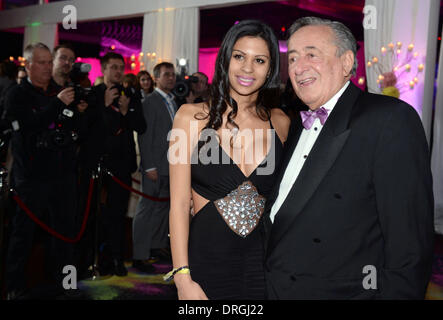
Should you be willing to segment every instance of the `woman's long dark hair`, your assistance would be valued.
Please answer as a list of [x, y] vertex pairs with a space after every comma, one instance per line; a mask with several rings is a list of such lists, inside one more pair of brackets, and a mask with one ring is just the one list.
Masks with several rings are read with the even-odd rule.
[[149, 73], [148, 71], [142, 70], [137, 75], [137, 83], [136, 88], [139, 90], [141, 90], [140, 80], [143, 75], [147, 75], [150, 79], [151, 83], [151, 85], [148, 91], [148, 93], [149, 93], [153, 92], [154, 88], [154, 82], [152, 77]]
[[209, 119], [204, 129], [212, 129], [217, 130], [223, 125], [223, 115], [226, 111], [229, 104], [232, 108], [227, 117], [227, 122], [238, 129], [238, 126], [234, 120], [238, 110], [237, 102], [230, 96], [230, 88], [228, 71], [234, 45], [241, 38], [246, 36], [262, 38], [266, 43], [270, 53], [270, 66], [269, 75], [263, 85], [259, 90], [256, 106], [256, 111], [258, 116], [265, 121], [270, 119], [270, 107], [277, 103], [278, 105], [278, 96], [280, 80], [279, 77], [279, 48], [278, 41], [273, 31], [268, 25], [256, 20], [244, 20], [231, 27], [225, 36], [217, 56], [214, 75], [211, 87], [209, 101], [209, 114], [205, 115], [200, 119]]

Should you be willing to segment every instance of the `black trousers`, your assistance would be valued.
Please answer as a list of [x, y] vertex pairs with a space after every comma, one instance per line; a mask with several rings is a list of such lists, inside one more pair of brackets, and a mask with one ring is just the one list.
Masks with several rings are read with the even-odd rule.
[[[59, 178], [47, 181], [39, 180], [28, 180], [15, 185], [15, 189], [22, 202], [41, 220], [57, 232], [66, 237], [73, 238], [78, 231], [75, 227], [76, 197], [77, 182], [74, 174], [69, 173]], [[5, 270], [7, 291], [26, 289], [25, 267], [33, 246], [34, 231], [39, 228], [18, 205], [17, 209], [11, 220], [11, 230]], [[63, 274], [64, 266], [73, 264], [73, 244], [61, 240], [51, 235], [49, 246], [45, 249], [52, 275], [57, 286], [62, 286], [62, 280], [67, 275]]]
[[[120, 259], [124, 259], [125, 250], [126, 226], [126, 222], [125, 218], [127, 214], [130, 192], [118, 184], [109, 175], [104, 174], [100, 191], [98, 187], [97, 179], [95, 182], [89, 217], [84, 235], [76, 246], [75, 254], [77, 267], [81, 273], [85, 272], [94, 262], [94, 251], [98, 251], [99, 264], [103, 263], [108, 264], [107, 258]], [[79, 208], [77, 218], [77, 224], [79, 229], [83, 219], [87, 201], [87, 196], [89, 184], [92, 174], [91, 170], [85, 171], [80, 176]], [[126, 185], [131, 186], [131, 173], [122, 171], [113, 174]], [[98, 236], [98, 248], [96, 248], [95, 237]], [[100, 201], [101, 204], [98, 208], [97, 202]], [[98, 223], [98, 227], [96, 230], [96, 223]]]
[[[101, 218], [102, 223], [103, 237], [105, 242], [109, 247], [112, 258], [117, 259], [124, 259], [125, 239], [125, 219], [128, 209], [130, 193], [127, 189], [125, 189], [116, 182], [107, 174], [103, 182], [103, 185], [106, 191], [106, 199]], [[131, 187], [131, 174], [128, 172], [118, 172], [114, 175], [125, 184]]]

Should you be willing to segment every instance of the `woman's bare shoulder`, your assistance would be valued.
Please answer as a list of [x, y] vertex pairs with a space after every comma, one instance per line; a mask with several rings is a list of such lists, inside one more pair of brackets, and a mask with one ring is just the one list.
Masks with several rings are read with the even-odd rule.
[[183, 123], [186, 122], [195, 121], [202, 122], [206, 122], [208, 113], [208, 108], [206, 103], [198, 103], [196, 104], [183, 104], [178, 110], [175, 116], [174, 121]]
[[277, 134], [282, 142], [286, 141], [290, 125], [290, 118], [279, 108], [275, 108], [271, 109], [271, 121], [275, 129]]

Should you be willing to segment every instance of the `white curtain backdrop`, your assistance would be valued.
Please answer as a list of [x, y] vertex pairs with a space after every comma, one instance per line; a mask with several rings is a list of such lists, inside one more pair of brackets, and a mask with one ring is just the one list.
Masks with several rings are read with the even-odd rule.
[[[438, 30], [438, 17], [440, 6], [439, 0], [366, 0], [365, 4], [375, 6], [377, 14], [377, 24], [376, 29], [364, 29], [365, 49], [365, 60], [368, 90], [376, 94], [381, 92], [376, 82], [377, 76], [384, 72], [391, 70], [393, 66], [387, 54], [384, 58], [381, 52], [381, 47], [393, 43], [402, 42], [402, 56], [406, 52], [410, 43], [414, 44], [413, 52], [419, 54], [418, 58], [411, 62], [412, 69], [422, 62], [425, 66], [424, 72], [419, 75], [419, 81], [413, 90], [407, 90], [400, 95], [400, 99], [404, 100], [415, 108], [421, 117], [424, 128], [429, 142], [431, 133], [433, 129], [432, 168], [434, 183], [435, 213], [435, 228], [437, 233], [443, 234], [443, 87], [443, 72], [442, 68], [443, 56], [442, 49], [440, 49], [440, 59], [437, 97], [435, 103], [435, 112], [434, 127], [431, 129], [434, 89], [437, 36], [442, 32]], [[369, 68], [366, 63], [376, 55], [380, 60], [379, 64], [385, 66], [381, 70], [373, 66]], [[409, 74], [404, 72], [405, 77], [401, 76], [402, 81], [415, 75], [415, 70]]]
[[[387, 67], [381, 72], [386, 72], [392, 69], [392, 61], [385, 56], [380, 55], [380, 47], [388, 45], [392, 40], [392, 24], [397, 0], [384, 1], [382, 0], [366, 0], [366, 5], [371, 5], [375, 7], [377, 11], [377, 24], [376, 29], [364, 30], [365, 56], [365, 61], [359, 61], [359, 64], [364, 63], [364, 64], [375, 55], [380, 58], [380, 63], [378, 64]], [[366, 65], [366, 79], [369, 92], [374, 93], [379, 93], [380, 91], [376, 81], [380, 71], [376, 68], [368, 68]]]
[[[366, 0], [365, 4], [375, 6], [377, 14], [377, 24], [376, 29], [364, 29], [365, 49], [365, 62], [369, 92], [380, 93], [377, 83], [377, 75], [392, 70], [393, 65], [388, 62], [393, 60], [387, 58], [392, 55], [387, 54], [383, 57], [380, 47], [384, 46], [388, 49], [387, 44], [392, 43], [402, 42], [401, 53], [398, 60], [404, 62], [409, 44], [415, 45], [411, 54], [415, 53], [419, 55], [409, 63], [412, 67], [410, 72], [405, 72], [398, 78], [399, 82], [397, 87], [403, 86], [405, 90], [401, 90], [400, 99], [412, 105], [417, 111], [421, 117], [429, 143], [431, 128], [433, 85], [435, 74], [435, 68], [438, 21], [438, 17], [440, 5], [438, 0]], [[376, 55], [380, 60], [379, 64], [385, 67], [378, 71], [378, 67], [367, 67], [367, 61]], [[416, 74], [419, 81], [411, 91], [407, 83], [412, 80]], [[417, 74], [418, 64], [424, 64], [424, 71]]]
[[184, 58], [188, 60], [188, 73], [192, 73], [198, 70], [199, 23], [199, 8], [171, 9], [167, 8], [153, 12], [145, 13], [144, 18], [142, 47], [143, 57], [143, 61], [147, 70], [152, 73], [153, 67], [160, 62], [167, 61], [176, 64], [176, 59]]
[[53, 24], [42, 24], [34, 26], [26, 26], [25, 29], [24, 36], [23, 49], [28, 45], [34, 43], [39, 42], [43, 43], [48, 46], [51, 51], [52, 51], [54, 47], [58, 44], [58, 40], [57, 23]]
[[[440, 48], [438, 77], [437, 84], [437, 92], [435, 106], [435, 110], [433, 132], [433, 145], [431, 161], [432, 167], [434, 187], [435, 207], [435, 231], [443, 236], [443, 65], [442, 67], [443, 59], [443, 45]], [[443, 32], [441, 32], [442, 36]]]

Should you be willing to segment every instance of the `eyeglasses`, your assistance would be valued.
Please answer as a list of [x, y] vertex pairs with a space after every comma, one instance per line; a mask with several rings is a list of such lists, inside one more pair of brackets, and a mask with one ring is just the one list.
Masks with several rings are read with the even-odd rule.
[[68, 58], [67, 56], [63, 55], [58, 58], [58, 59], [63, 61], [68, 62], [72, 64], [75, 62], [75, 58]]

